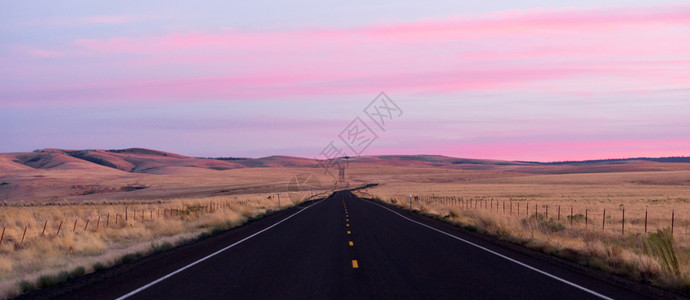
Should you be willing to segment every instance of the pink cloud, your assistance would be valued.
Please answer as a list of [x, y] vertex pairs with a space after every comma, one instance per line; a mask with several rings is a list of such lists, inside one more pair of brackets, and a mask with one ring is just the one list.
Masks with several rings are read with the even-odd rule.
[[[444, 93], [474, 90], [549, 91], [556, 94], [579, 92], [595, 93], [614, 92], [626, 87], [648, 86], [668, 89], [688, 87], [690, 44], [686, 34], [690, 23], [690, 5], [639, 9], [541, 10], [513, 11], [447, 20], [375, 25], [344, 29], [316, 29], [281, 32], [250, 32], [234, 30], [215, 32], [196, 31], [166, 35], [99, 39], [79, 39], [61, 49], [32, 53], [46, 58], [61, 52], [67, 57], [86, 62], [68, 68], [60, 64], [26, 65], [38, 77], [54, 74], [50, 85], [35, 86], [29, 90], [7, 89], [3, 102], [88, 101], [109, 101], [178, 99], [182, 101], [201, 98], [244, 99], [282, 98], [371, 93], [385, 89], [403, 92], [423, 92]], [[134, 21], [137, 16], [103, 16], [83, 21], [105, 23]], [[73, 76], [59, 76], [67, 69], [73, 74], [77, 67], [83, 80], [70, 81]], [[105, 74], [89, 81], [89, 73]]]
[[494, 142], [478, 143], [448, 142], [434, 141], [422, 143], [414, 147], [383, 147], [379, 145], [366, 154], [420, 154], [424, 153], [445, 155], [455, 157], [512, 160], [555, 161], [617, 158], [644, 157], [686, 156], [690, 150], [690, 139], [656, 139], [642, 140], [638, 139], [624, 140], [593, 140], [571, 141], [545, 140], [519, 143], [513, 141], [505, 142], [498, 139]]
[[50, 26], [79, 26], [103, 24], [123, 24], [130, 23], [159, 18], [158, 17], [139, 15], [99, 15], [95, 16], [76, 17], [68, 18], [46, 18], [32, 22], [35, 23]]

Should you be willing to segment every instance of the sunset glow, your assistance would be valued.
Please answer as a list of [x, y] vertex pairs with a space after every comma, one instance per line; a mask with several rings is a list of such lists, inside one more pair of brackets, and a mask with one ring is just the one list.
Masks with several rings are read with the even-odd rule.
[[[322, 21], [316, 14], [336, 12], [316, 10], [310, 18], [296, 11], [311, 4], [302, 2], [271, 23], [262, 18], [248, 19], [234, 13], [204, 21], [195, 17], [199, 11], [163, 10], [132, 6], [112, 11], [102, 7], [86, 7], [74, 12], [51, 3], [53, 14], [34, 13], [33, 7], [11, 7], [0, 14], [0, 130], [3, 134], [0, 152], [29, 151], [38, 148], [107, 148], [145, 147], [195, 156], [247, 156], [288, 155], [313, 157], [383, 90], [406, 112], [364, 154], [438, 154], [458, 157], [548, 161], [649, 156], [690, 156], [690, 117], [690, 5], [677, 3], [631, 4], [604, 1], [598, 6], [575, 6], [571, 3], [541, 7], [509, 2], [503, 8], [487, 7], [472, 9], [451, 6], [414, 10], [380, 15], [376, 7], [350, 20]], [[217, 4], [219, 10], [263, 9], [258, 7], [236, 8]]]

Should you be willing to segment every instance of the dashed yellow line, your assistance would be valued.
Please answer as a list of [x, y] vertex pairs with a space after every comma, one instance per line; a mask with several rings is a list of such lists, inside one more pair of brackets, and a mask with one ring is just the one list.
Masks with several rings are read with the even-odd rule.
[[354, 245], [352, 241], [349, 241], [349, 246], [353, 246]]
[[352, 264], [353, 268], [356, 268], [354, 269], [358, 268], [358, 264], [357, 260], [352, 260]]
[[345, 225], [348, 227], [351, 225], [347, 224]]
[[351, 234], [351, 231], [347, 231], [347, 234]]

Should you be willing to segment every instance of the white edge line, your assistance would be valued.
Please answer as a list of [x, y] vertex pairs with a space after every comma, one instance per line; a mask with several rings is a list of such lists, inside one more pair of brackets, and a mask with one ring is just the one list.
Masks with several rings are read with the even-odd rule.
[[453, 238], [480, 249], [500, 257], [524, 267], [559, 281], [603, 299], [614, 299], [599, 293], [551, 274], [514, 259], [489, 249], [466, 240], [443, 231], [437, 229], [417, 221], [408, 218], [386, 207], [376, 203], [367, 201], [361, 199], [365, 202], [376, 205], [389, 211], [409, 221], [433, 230]]
[[119, 300], [125, 299], [134, 295], [164, 280], [189, 268], [212, 257], [217, 255], [245, 241], [266, 231], [299, 214], [307, 209], [324, 201], [325, 199], [308, 207], [304, 208], [280, 221], [270, 226], [247, 237], [232, 244], [209, 255], [189, 264], [143, 286], [131, 292], [115, 299]]

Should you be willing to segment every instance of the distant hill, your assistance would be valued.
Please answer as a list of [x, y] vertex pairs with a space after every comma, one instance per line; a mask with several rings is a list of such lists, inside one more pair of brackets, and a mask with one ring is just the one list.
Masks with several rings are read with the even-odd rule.
[[[36, 150], [32, 152], [0, 154], [0, 170], [19, 170], [28, 168], [39, 169], [59, 169], [63, 170], [80, 169], [90, 169], [94, 171], [117, 170], [132, 173], [165, 174], [177, 172], [186, 168], [195, 168], [215, 170], [226, 170], [242, 168], [320, 167], [320, 162], [315, 159], [287, 156], [273, 156], [258, 158], [227, 157], [209, 158], [191, 157], [162, 151], [139, 148], [103, 150], [78, 150], [46, 149]], [[690, 163], [690, 157], [677, 157], [612, 159], [552, 162], [516, 161], [459, 158], [437, 155], [382, 155], [378, 156], [345, 157], [340, 160], [351, 165], [448, 168], [459, 169], [507, 170], [528, 173], [553, 173], [638, 171], [659, 170], [659, 165], [652, 165], [648, 163]]]
[[[276, 192], [284, 191], [291, 177], [296, 174], [305, 173], [331, 180], [321, 169], [322, 162], [315, 159], [286, 156], [273, 156], [258, 158], [224, 157], [212, 158], [201, 158], [142, 148], [108, 150], [98, 149], [77, 150], [59, 149], [42, 149], [29, 152], [0, 154], [0, 202], [19, 203], [26, 201], [44, 201], [58, 204], [67, 201], [101, 201], [109, 199], [152, 199], [225, 195], [236, 193], [247, 193], [259, 191]], [[359, 183], [372, 183], [368, 180], [405, 180], [411, 176], [424, 182], [435, 183], [472, 183], [483, 180], [510, 180], [506, 178], [539, 176], [551, 174], [636, 173], [634, 183], [670, 183], [684, 182], [683, 175], [690, 171], [690, 157], [682, 157], [613, 159], [557, 162], [533, 162], [459, 158], [436, 155], [381, 155], [377, 156], [343, 157], [341, 162], [348, 167], [348, 180]], [[645, 172], [663, 172], [670, 171], [667, 179], [652, 181]]]
[[524, 161], [517, 161], [521, 163], [544, 165], [572, 165], [595, 164], [608, 164], [627, 163], [641, 161], [647, 161], [665, 163], [690, 163], [690, 157], [680, 156], [674, 157], [662, 157], [658, 158], [644, 157], [633, 158], [613, 159], [586, 160], [578, 161], [566, 161], [546, 162]]

